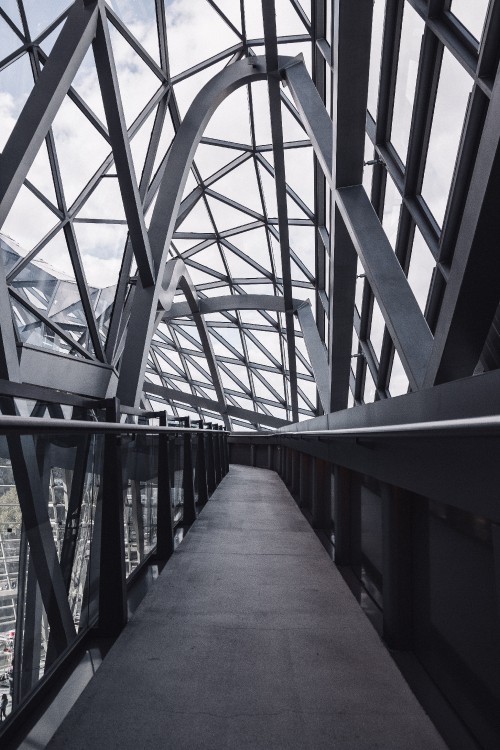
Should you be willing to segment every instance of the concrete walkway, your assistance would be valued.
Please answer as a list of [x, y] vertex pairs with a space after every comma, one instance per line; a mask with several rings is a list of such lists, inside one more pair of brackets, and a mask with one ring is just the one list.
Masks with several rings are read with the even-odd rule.
[[361, 750], [442, 750], [446, 747], [404, 681], [381, 642], [278, 476], [271, 471], [234, 466], [226, 477], [62, 725], [48, 746], [51, 750], [127, 749], [218, 750]]

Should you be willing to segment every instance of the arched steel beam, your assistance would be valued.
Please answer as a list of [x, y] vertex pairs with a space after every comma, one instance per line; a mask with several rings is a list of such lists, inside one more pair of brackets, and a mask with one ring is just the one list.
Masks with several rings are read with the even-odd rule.
[[[192, 103], [179, 129], [170, 149], [152, 217], [149, 232], [150, 245], [157, 278], [155, 286], [144, 287], [139, 278], [136, 286], [122, 358], [117, 394], [123, 404], [137, 406], [140, 400], [149, 349], [155, 328], [159, 298], [163, 288], [164, 275], [163, 271], [175, 226], [183, 192], [196, 150], [207, 124], [220, 103], [234, 91], [244, 85], [267, 78], [267, 70], [264, 57], [257, 56], [239, 61], [227, 66], [203, 87]], [[294, 62], [294, 57], [279, 57], [279, 68], [281, 72]]]
[[[170, 260], [166, 263], [160, 291], [158, 295], [156, 325], [160, 322], [164, 315], [168, 315], [173, 303], [175, 294], [178, 287], [184, 294], [187, 301], [186, 306], [196, 325], [217, 397], [217, 404], [223, 418], [227, 430], [230, 426], [225, 395], [210, 338], [204, 319], [200, 312], [198, 294], [183, 260], [178, 258]], [[150, 342], [149, 342], [146, 354], [149, 352]]]
[[[329, 369], [326, 350], [320, 337], [312, 311], [310, 300], [292, 299], [292, 309], [297, 315], [312, 368], [321, 405], [324, 411], [328, 413], [329, 408], [330, 388]], [[231, 310], [270, 310], [278, 312], [286, 312], [286, 305], [284, 297], [254, 294], [225, 295], [218, 298], [198, 299], [198, 309], [201, 314]], [[163, 314], [163, 321], [167, 322], [174, 318], [190, 315], [189, 305], [185, 303], [174, 303], [167, 312]]]

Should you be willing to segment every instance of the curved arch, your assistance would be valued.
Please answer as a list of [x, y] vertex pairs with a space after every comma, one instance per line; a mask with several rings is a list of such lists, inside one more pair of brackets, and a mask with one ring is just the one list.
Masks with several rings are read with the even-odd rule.
[[[315, 383], [323, 410], [328, 414], [329, 402], [329, 369], [326, 351], [318, 331], [309, 300], [292, 299], [292, 309], [297, 315], [315, 379]], [[240, 295], [225, 295], [218, 298], [198, 299], [198, 307], [200, 314], [232, 310], [272, 310], [278, 312], [286, 312], [285, 299], [281, 297], [259, 294], [242, 294]], [[163, 315], [163, 320], [167, 321], [175, 318], [190, 314], [189, 306], [184, 303], [174, 303]]]
[[[124, 404], [135, 406], [139, 403], [150, 344], [154, 333], [159, 299], [164, 290], [164, 271], [168, 252], [174, 230], [181, 199], [197, 146], [212, 115], [223, 100], [239, 87], [255, 81], [266, 79], [267, 71], [265, 56], [257, 56], [239, 61], [227, 66], [204, 86], [192, 103], [172, 143], [151, 221], [149, 232], [149, 237], [156, 278], [154, 285], [145, 286], [141, 280], [137, 280], [123, 352], [117, 394]], [[278, 57], [278, 65], [280, 72], [297, 63], [296, 57]]]
[[200, 312], [198, 294], [183, 260], [178, 258], [166, 262], [160, 291], [158, 297], [156, 324], [160, 322], [165, 314], [172, 308], [176, 291], [179, 287], [186, 297], [189, 314], [193, 317], [201, 342], [216, 393], [218, 406], [227, 429], [231, 428], [227, 411], [227, 405], [218, 367], [216, 361], [209, 334], [203, 316]]

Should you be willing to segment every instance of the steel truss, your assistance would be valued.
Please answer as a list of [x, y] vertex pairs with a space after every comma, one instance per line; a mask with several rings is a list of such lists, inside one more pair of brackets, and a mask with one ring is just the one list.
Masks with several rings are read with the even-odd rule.
[[[159, 41], [156, 55], [133, 34], [124, 16], [103, 3], [78, 0], [36, 34], [22, 4], [14, 16], [1, 9], [1, 20], [19, 42], [0, 64], [0, 71], [29, 58], [34, 84], [1, 153], [0, 224], [7, 221], [23, 186], [53, 214], [55, 226], [9, 267], [1, 283], [20, 310], [25, 337], [40, 324], [68, 348], [72, 361], [60, 366], [25, 340], [18, 365], [19, 321], [10, 324], [9, 308], [2, 294], [3, 379], [46, 387], [55, 372], [66, 390], [99, 397], [117, 392], [125, 405], [148, 406], [167, 394], [175, 415], [183, 402], [202, 415], [220, 416], [228, 428], [238, 412], [237, 425], [271, 426], [391, 396], [391, 379], [397, 391], [416, 390], [497, 366], [495, 317], [499, 302], [492, 242], [496, 235], [497, 125], [498, 9], [491, 2], [480, 42], [475, 41], [445, 0], [388, 0], [380, 10], [367, 0], [354, 8], [344, 0], [313, 2], [310, 17], [297, 1], [289, 3], [302, 33], [282, 33], [274, 3], [263, 3], [263, 37], [247, 38], [245, 5], [237, 22], [214, 3], [209, 5], [235, 43], [172, 76], [167, 18], [163, 3], [156, 1], [154, 19]], [[446, 211], [440, 226], [421, 194], [444, 53], [452, 55], [470, 81], [471, 91]], [[65, 101], [71, 100], [111, 151], [76, 197], [68, 202], [53, 122]], [[99, 320], [78, 236], [79, 223], [126, 224], [128, 235], [107, 321]], [[72, 267], [81, 332], [33, 301], [37, 281], [28, 284], [24, 277], [56, 236], [64, 237]], [[407, 155], [403, 161], [391, 140], [402, 26], [409, 7], [423, 27]], [[251, 142], [204, 136], [205, 125], [224, 98], [241, 86], [248, 90]], [[134, 118], [125, 115], [129, 94], [120, 84], [116, 34], [156, 81], [156, 90]], [[200, 314], [204, 301], [230, 294], [260, 300], [251, 290], [252, 277], [235, 277], [232, 258], [245, 265], [284, 302], [277, 310], [237, 305]], [[184, 285], [193, 300], [188, 318], [160, 317], [165, 286], [164, 269], [176, 258], [185, 263]], [[124, 208], [122, 220], [82, 219], [82, 208], [104, 181], [115, 174]], [[286, 154], [312, 148], [314, 152], [314, 205], [308, 205], [286, 180]], [[424, 312], [408, 277], [417, 228], [436, 262]], [[261, 209], [218, 188], [218, 183], [250, 165], [255, 173]], [[104, 121], [79, 91], [75, 79], [91, 48], [103, 106]], [[252, 80], [268, 81], [271, 143], [258, 138]], [[32, 164], [44, 147], [47, 151], [55, 199], [43, 193], [30, 178]], [[219, 69], [202, 89], [183, 120], [179, 107], [178, 86]], [[401, 196], [396, 238], [388, 238], [383, 219], [387, 180]], [[291, 227], [314, 228], [314, 264], [304, 262], [292, 246]], [[195, 154], [198, 145], [235, 154], [225, 165], [202, 175]], [[237, 238], [262, 228], [268, 263], [253, 258]], [[304, 64], [278, 56], [292, 42], [312, 51], [312, 81]], [[142, 171], [135, 170], [132, 149], [140, 132], [149, 135]], [[213, 205], [250, 220], [228, 228], [220, 227]], [[263, 176], [274, 179], [278, 216], [270, 216]], [[309, 138], [286, 139], [284, 114], [302, 127]], [[312, 307], [294, 305], [294, 290], [303, 288], [314, 296]], [[203, 209], [213, 230], [200, 232], [190, 219]], [[371, 33], [374, 12], [384, 19], [382, 40]], [[366, 114], [369, 83], [375, 91], [377, 109]], [[381, 70], [368, 70], [378, 44]], [[175, 136], [169, 149], [161, 141], [168, 126]], [[273, 335], [274, 347], [261, 341], [260, 331]], [[365, 165], [366, 144], [372, 142], [374, 157]], [[259, 312], [251, 323], [241, 313], [251, 309]], [[307, 308], [314, 310], [312, 319], [303, 328]], [[402, 367], [397, 385], [395, 355]], [[373, 175], [370, 196], [366, 193], [370, 171]], [[57, 37], [52, 48], [46, 44], [51, 34]]]

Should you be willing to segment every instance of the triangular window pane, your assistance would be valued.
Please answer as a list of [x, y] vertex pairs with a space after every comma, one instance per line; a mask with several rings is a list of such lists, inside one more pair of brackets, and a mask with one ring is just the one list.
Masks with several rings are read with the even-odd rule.
[[226, 249], [226, 258], [232, 278], [262, 278], [262, 274], [255, 268], [233, 252]]
[[5, 20], [0, 16], [0, 59], [4, 59], [11, 53], [23, 45], [23, 40], [16, 34]]
[[[175, 75], [189, 68], [221, 51], [241, 41], [205, 0], [188, 3], [173, 3], [169, 0], [165, 0], [165, 11], [167, 27], [167, 38], [171, 63], [171, 74]], [[190, 43], [185, 43], [188, 37]]]
[[255, 0], [245, 0], [244, 5], [247, 38], [251, 39], [256, 38], [262, 38], [264, 35], [262, 16], [261, 12], [255, 12]]
[[53, 47], [61, 31], [64, 24], [63, 20], [56, 28], [41, 41], [40, 46], [43, 52], [48, 56], [52, 50]]
[[40, 0], [23, 0], [23, 4], [29, 26], [31, 38], [35, 40], [48, 25], [53, 21], [65, 10], [72, 4], [66, 0], [50, 0], [50, 2], [40, 2]]
[[213, 282], [216, 277], [191, 266], [188, 266], [190, 276], [192, 280], [195, 285], [199, 285]]
[[110, 35], [125, 119], [127, 127], [129, 127], [156, 92], [161, 84], [160, 80], [147, 64], [137, 55], [126, 40], [113, 26], [109, 25]]
[[226, 196], [244, 196], [244, 204], [261, 215], [263, 211], [262, 202], [261, 202], [253, 159], [249, 159], [234, 170], [218, 180], [211, 185], [214, 190]]
[[127, 229], [126, 225], [74, 223], [74, 230], [77, 237], [82, 263], [87, 281], [90, 287], [101, 288], [115, 285], [118, 280], [127, 234]]
[[204, 135], [207, 137], [213, 137], [219, 139], [223, 139], [239, 143], [251, 144], [250, 122], [247, 93], [245, 87], [241, 87], [228, 96], [219, 106], [211, 118], [206, 128]]
[[53, 122], [53, 131], [66, 200], [71, 205], [109, 153], [111, 148], [88, 120], [70, 99], [66, 97]]
[[225, 67], [227, 60], [213, 64], [197, 73], [191, 74], [182, 80], [175, 83], [174, 91], [179, 111], [182, 118], [184, 118], [194, 99], [206, 83]]
[[252, 84], [251, 90], [253, 105], [255, 136], [257, 145], [263, 145], [272, 143], [271, 123], [269, 109], [269, 96], [267, 83], [263, 81], [259, 81]]
[[13, 62], [6, 68], [0, 71], [0, 86], [2, 110], [2, 115], [0, 118], [0, 149], [3, 149], [16, 123], [18, 117], [33, 87], [34, 83], [28, 56], [25, 54]]
[[275, 0], [276, 4], [276, 18], [277, 32], [278, 36], [301, 34], [306, 33], [306, 28], [301, 21], [298, 15], [292, 6], [290, 0]]
[[131, 139], [130, 144], [132, 158], [138, 185], [140, 182], [149, 145], [155, 118], [155, 110], [148, 117], [135, 136]]
[[231, 162], [243, 153], [242, 151], [201, 143], [196, 150], [195, 161], [197, 167], [205, 178], [210, 176]]
[[267, 241], [266, 232], [264, 228], [257, 228], [252, 230], [234, 235], [230, 237], [231, 243], [239, 248], [248, 256], [265, 268], [270, 270], [270, 259]]
[[121, 18], [135, 37], [158, 64], [160, 63], [158, 43], [158, 37], [155, 6], [154, 0], [141, 0], [141, 2], [130, 2], [130, 0], [111, 0], [110, 4], [113, 9]]
[[153, 175], [155, 174], [161, 162], [169, 149], [175, 134], [170, 114], [168, 112], [165, 117], [154, 162], [153, 171]]
[[214, 245], [212, 245], [193, 256], [193, 260], [203, 265], [208, 269], [216, 271], [225, 276], [226, 272], [218, 247]]
[[210, 233], [214, 233], [214, 228], [209, 216], [203, 200], [200, 200], [194, 207], [179, 227], [177, 227], [177, 231], [183, 232]]
[[79, 219], [87, 218], [96, 219], [106, 219], [118, 221], [125, 221], [125, 215], [118, 180], [116, 177], [110, 177], [106, 176], [101, 179], [84, 204], [78, 215]]
[[300, 198], [312, 209], [314, 205], [314, 183], [313, 160], [312, 148], [299, 148], [285, 150], [285, 171], [287, 183]]
[[22, 23], [19, 11], [17, 0], [2, 0], [2, 8], [13, 22], [17, 25], [20, 30], [22, 29]]
[[[13, 319], [20, 339], [23, 343], [28, 345], [46, 348], [62, 354], [68, 354], [77, 357], [82, 357], [83, 355], [48, 325], [42, 321], [24, 305], [18, 301], [11, 299], [13, 314]], [[66, 331], [70, 339], [79, 340], [77, 326], [73, 326], [72, 331]]]
[[15, 240], [26, 251], [30, 250], [55, 226], [58, 221], [57, 217], [26, 187], [22, 186], [7, 217], [3, 227], [4, 232]]
[[243, 225], [249, 222], [251, 219], [248, 214], [242, 212], [215, 198], [209, 197], [207, 199], [209, 207], [216, 224], [218, 230], [222, 231], [226, 229], [233, 228]]
[[28, 181], [34, 185], [38, 190], [56, 206], [57, 202], [53, 177], [50, 165], [46, 143], [44, 142], [37, 155], [28, 173], [27, 177]]
[[71, 85], [93, 111], [106, 127], [106, 118], [94, 58], [91, 47], [89, 48]]

